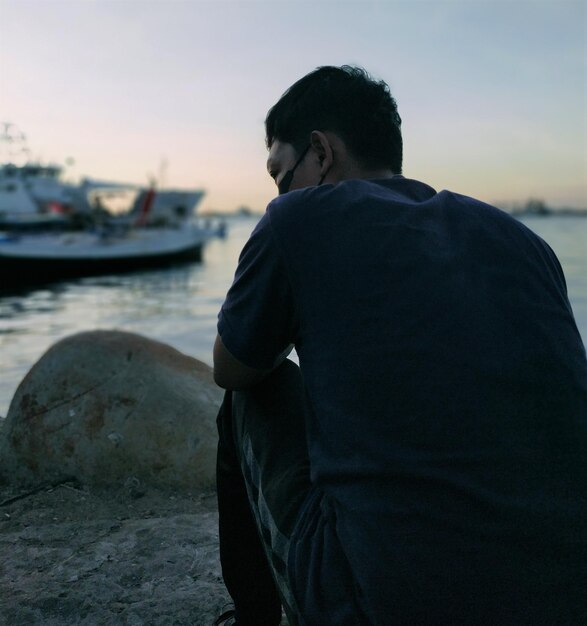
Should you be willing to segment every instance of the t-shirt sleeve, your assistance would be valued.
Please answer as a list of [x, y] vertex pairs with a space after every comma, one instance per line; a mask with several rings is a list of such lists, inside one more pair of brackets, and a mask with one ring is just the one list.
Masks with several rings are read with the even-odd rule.
[[275, 366], [277, 358], [293, 341], [294, 317], [294, 302], [283, 255], [276, 241], [268, 213], [266, 213], [256, 227], [241, 253], [234, 280], [220, 311], [218, 319], [218, 331], [223, 343], [230, 353], [245, 365], [257, 369], [270, 369]]

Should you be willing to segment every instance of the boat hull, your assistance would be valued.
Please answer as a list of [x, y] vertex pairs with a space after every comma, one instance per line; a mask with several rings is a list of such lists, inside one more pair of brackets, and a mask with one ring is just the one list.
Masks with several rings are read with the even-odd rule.
[[17, 239], [8, 238], [0, 242], [0, 288], [12, 288], [16, 286], [46, 283], [76, 277], [95, 275], [116, 274], [183, 263], [201, 261], [205, 236], [196, 232], [159, 233], [147, 230], [130, 236], [110, 237], [85, 234], [56, 237], [41, 236], [37, 237], [30, 236]]

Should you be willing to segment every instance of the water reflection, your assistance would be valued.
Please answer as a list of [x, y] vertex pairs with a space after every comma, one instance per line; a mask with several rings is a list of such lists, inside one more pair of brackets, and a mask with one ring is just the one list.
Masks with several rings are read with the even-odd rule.
[[59, 308], [61, 296], [67, 289], [67, 285], [63, 284], [57, 284], [50, 287], [38, 288], [7, 292], [0, 292], [0, 319], [9, 319], [16, 316], [20, 316], [32, 313], [50, 313]]

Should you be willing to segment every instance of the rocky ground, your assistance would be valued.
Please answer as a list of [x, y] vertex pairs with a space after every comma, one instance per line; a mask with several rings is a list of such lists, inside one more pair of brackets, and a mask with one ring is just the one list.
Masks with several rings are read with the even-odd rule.
[[[217, 436], [215, 421], [223, 392], [213, 383], [210, 367], [171, 348], [142, 336], [116, 331], [92, 331], [60, 340], [36, 363], [18, 388], [5, 421], [0, 419], [0, 626], [113, 625], [211, 626], [215, 618], [228, 607], [229, 599], [221, 578], [218, 549], [217, 506], [214, 483]], [[16, 485], [38, 485], [35, 490]]]
[[116, 488], [88, 488], [73, 482], [43, 488], [35, 493], [25, 494], [0, 486], [0, 624], [31, 626], [120, 624], [124, 625], [209, 626], [229, 602], [219, 572], [216, 497], [214, 491], [195, 494], [146, 488], [134, 479]]

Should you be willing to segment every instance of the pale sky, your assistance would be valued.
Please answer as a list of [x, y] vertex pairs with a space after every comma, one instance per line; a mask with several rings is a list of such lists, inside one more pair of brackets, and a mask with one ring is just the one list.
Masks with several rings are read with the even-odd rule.
[[169, 186], [207, 190], [201, 209], [232, 210], [244, 204], [260, 212], [276, 192], [265, 170], [264, 119], [267, 110], [294, 81], [320, 65], [358, 64], [389, 84], [403, 120], [404, 175], [498, 204], [537, 197], [554, 206], [587, 207], [587, 2], [523, 0], [349, 1], [330, 1], [66, 0], [0, 0], [0, 120], [14, 123], [26, 134], [32, 154], [44, 161], [63, 163], [69, 156], [76, 160], [68, 174], [143, 184], [166, 163], [164, 183]]

